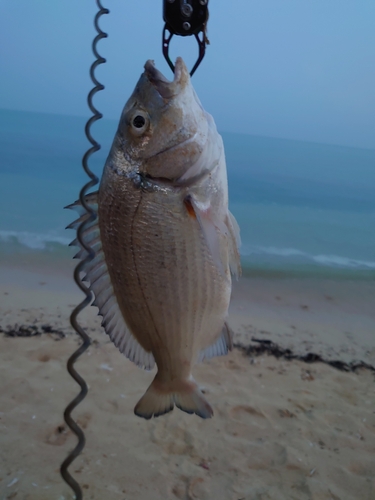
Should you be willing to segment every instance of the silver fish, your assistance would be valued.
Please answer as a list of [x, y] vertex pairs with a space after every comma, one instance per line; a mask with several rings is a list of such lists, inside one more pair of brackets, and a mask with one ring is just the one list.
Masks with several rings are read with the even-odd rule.
[[[231, 272], [240, 275], [239, 242], [239, 227], [229, 211], [226, 168], [223, 143], [211, 116], [205, 112], [191, 84], [189, 74], [182, 59], [177, 58], [173, 82], [167, 80], [155, 67], [152, 61], [146, 61], [145, 69], [123, 111], [110, 153], [105, 165], [99, 191], [88, 195], [87, 200], [97, 211], [97, 220], [87, 224], [88, 216], [78, 201], [68, 207], [79, 210], [81, 217], [68, 227], [77, 228], [81, 222], [86, 221], [83, 240], [95, 251], [95, 258], [84, 267], [85, 279], [89, 282], [107, 334], [122, 353], [139, 366], [150, 370], [156, 362], [158, 370], [152, 383], [135, 408], [135, 414], [147, 419], [170, 412], [175, 406], [188, 413], [194, 413], [203, 418], [210, 418], [214, 412], [191, 375], [193, 364], [206, 358], [226, 354], [232, 347], [232, 335], [226, 323], [231, 292]], [[88, 253], [82, 248], [76, 257], [83, 259]]]

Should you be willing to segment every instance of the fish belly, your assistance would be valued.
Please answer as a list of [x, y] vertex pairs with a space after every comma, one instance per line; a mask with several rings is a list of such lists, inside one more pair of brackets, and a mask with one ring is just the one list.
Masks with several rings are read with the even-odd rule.
[[167, 189], [153, 190], [140, 187], [130, 180], [113, 174], [107, 176], [99, 191], [99, 223], [103, 249], [112, 285], [122, 314], [131, 332], [145, 350], [152, 353], [158, 366], [159, 378], [167, 380], [187, 378], [199, 352], [216, 341], [222, 330], [229, 306], [231, 286], [230, 278], [223, 275], [214, 263], [194, 213], [188, 210], [184, 201], [186, 194], [181, 190]]

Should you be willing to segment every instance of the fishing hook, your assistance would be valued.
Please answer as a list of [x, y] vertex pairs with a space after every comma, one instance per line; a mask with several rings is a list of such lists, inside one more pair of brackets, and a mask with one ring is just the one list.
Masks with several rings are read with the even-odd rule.
[[198, 57], [196, 62], [190, 72], [190, 76], [192, 76], [204, 58], [206, 46], [209, 42], [206, 35], [206, 28], [208, 17], [208, 0], [164, 0], [163, 9], [163, 18], [165, 22], [162, 37], [162, 48], [163, 54], [168, 64], [174, 73], [174, 66], [169, 56], [169, 47], [171, 39], [174, 35], [185, 36], [189, 36], [194, 35], [198, 44]]
[[93, 106], [93, 96], [105, 87], [95, 78], [95, 71], [98, 65], [107, 62], [97, 51], [97, 43], [108, 35], [101, 30], [98, 23], [101, 16], [109, 13], [109, 10], [103, 7], [100, 0], [96, 0], [98, 11], [94, 20], [94, 24], [97, 34], [92, 43], [92, 50], [96, 59], [90, 67], [90, 76], [94, 86], [88, 95], [87, 102], [89, 108], [93, 114], [87, 122], [85, 128], [85, 133], [88, 140], [92, 145], [83, 156], [82, 163], [83, 169], [90, 179], [82, 188], [79, 195], [80, 202], [89, 216], [77, 229], [77, 239], [82, 248], [86, 250], [87, 254], [86, 258], [79, 262], [74, 271], [74, 279], [78, 287], [85, 293], [86, 297], [72, 312], [70, 318], [71, 325], [81, 338], [82, 342], [81, 346], [72, 354], [67, 363], [67, 370], [72, 377], [79, 385], [81, 389], [78, 395], [69, 403], [64, 412], [64, 419], [69, 428], [75, 433], [78, 439], [78, 443], [63, 462], [60, 469], [61, 476], [74, 492], [76, 500], [82, 500], [82, 490], [77, 482], [67, 470], [70, 465], [82, 451], [85, 445], [85, 439], [84, 432], [72, 418], [71, 413], [80, 402], [86, 397], [88, 390], [86, 382], [74, 368], [74, 363], [87, 349], [91, 343], [91, 339], [77, 321], [77, 315], [92, 302], [92, 291], [81, 281], [80, 274], [86, 264], [94, 258], [94, 251], [83, 240], [82, 236], [85, 229], [97, 216], [95, 211], [86, 201], [87, 191], [99, 183], [98, 177], [89, 169], [88, 160], [91, 155], [99, 150], [101, 146], [91, 135], [91, 125], [104, 116]]

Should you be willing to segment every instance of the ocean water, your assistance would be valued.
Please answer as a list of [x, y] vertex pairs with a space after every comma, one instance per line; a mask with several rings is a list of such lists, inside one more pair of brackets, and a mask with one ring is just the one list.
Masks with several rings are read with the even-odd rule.
[[[227, 133], [223, 132], [228, 171], [230, 206], [240, 225], [242, 242], [241, 255], [244, 273], [277, 273], [281, 275], [298, 275], [309, 274], [325, 276], [375, 277], [375, 150], [371, 150]], [[80, 188], [87, 179], [81, 167], [81, 158], [89, 146], [84, 134], [85, 118], [0, 110], [0, 256], [34, 254], [51, 258], [72, 255], [73, 249], [66, 247], [75, 235], [65, 228], [74, 218], [76, 214], [62, 208], [77, 199]], [[115, 120], [101, 120], [92, 129], [93, 134], [103, 148], [91, 158], [90, 166], [99, 178], [117, 126]]]

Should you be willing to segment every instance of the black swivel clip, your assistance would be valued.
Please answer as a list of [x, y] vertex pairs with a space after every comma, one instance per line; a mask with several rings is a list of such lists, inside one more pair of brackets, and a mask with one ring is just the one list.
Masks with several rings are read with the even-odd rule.
[[199, 53], [198, 58], [190, 73], [191, 77], [192, 76], [204, 57], [207, 40], [206, 35], [206, 25], [208, 18], [208, 0], [163, 0], [163, 17], [165, 24], [163, 31], [163, 54], [170, 68], [174, 71], [174, 66], [169, 57], [169, 45], [173, 35], [188, 36], [194, 35], [198, 43]]

